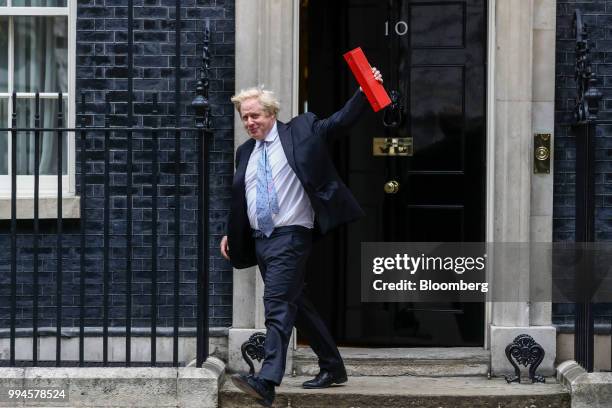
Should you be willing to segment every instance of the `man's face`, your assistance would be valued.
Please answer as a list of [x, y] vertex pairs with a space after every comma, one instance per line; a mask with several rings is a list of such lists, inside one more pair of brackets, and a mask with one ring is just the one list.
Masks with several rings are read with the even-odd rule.
[[261, 104], [257, 98], [251, 98], [242, 102], [240, 108], [242, 121], [249, 136], [257, 140], [263, 140], [274, 125], [276, 119], [275, 115], [272, 115], [265, 112]]

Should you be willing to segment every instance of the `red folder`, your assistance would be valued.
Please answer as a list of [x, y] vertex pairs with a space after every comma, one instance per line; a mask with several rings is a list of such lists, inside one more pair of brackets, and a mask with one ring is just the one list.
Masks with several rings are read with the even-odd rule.
[[387, 93], [382, 84], [375, 80], [370, 66], [365, 55], [360, 47], [358, 47], [344, 54], [344, 57], [357, 81], [363, 90], [370, 104], [375, 112], [377, 112], [391, 103], [391, 101]]

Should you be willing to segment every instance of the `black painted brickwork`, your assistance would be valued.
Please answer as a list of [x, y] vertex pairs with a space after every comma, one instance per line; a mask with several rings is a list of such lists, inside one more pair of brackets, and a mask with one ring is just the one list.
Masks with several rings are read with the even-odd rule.
[[[600, 107], [599, 119], [612, 120], [612, 1], [599, 0], [585, 1], [557, 0], [556, 64], [555, 137], [553, 240], [558, 241], [575, 241], [575, 163], [576, 157], [575, 138], [567, 124], [572, 121], [572, 113], [576, 91], [574, 78], [575, 48], [575, 41], [572, 29], [572, 20], [574, 11], [577, 7], [582, 10], [585, 22], [591, 27], [590, 38], [594, 46], [592, 54], [593, 69], [600, 79], [598, 86], [604, 95]], [[599, 125], [596, 138], [595, 188], [596, 194], [596, 241], [612, 241], [612, 125]], [[554, 305], [553, 314], [554, 322], [560, 324], [573, 324], [573, 305]], [[612, 318], [612, 308], [605, 305], [596, 305], [596, 322], [609, 325]]]
[[[194, 126], [190, 103], [194, 95], [196, 72], [201, 63], [204, 20], [210, 18], [212, 60], [210, 97], [215, 138], [211, 145], [211, 202], [209, 244], [211, 249], [210, 302], [210, 326], [229, 326], [231, 322], [232, 273], [230, 265], [220, 257], [217, 249], [229, 207], [229, 189], [233, 172], [233, 106], [229, 100], [234, 89], [234, 0], [181, 0], [181, 126]], [[86, 99], [85, 113], [87, 124], [104, 125], [105, 94], [111, 99], [111, 125], [127, 125], [127, 0], [79, 0], [77, 19], [77, 104], [83, 91]], [[134, 0], [134, 126], [150, 126], [157, 121], [162, 126], [175, 126], [175, 0]], [[132, 282], [133, 326], [149, 327], [150, 323], [151, 281], [151, 134], [134, 133], [133, 138], [133, 241]], [[102, 219], [104, 199], [103, 188], [103, 135], [91, 134], [87, 143], [87, 199], [86, 326], [100, 326], [102, 322]], [[160, 166], [158, 216], [158, 326], [171, 326], [173, 321], [174, 237], [174, 134], [161, 134], [158, 155]], [[110, 162], [111, 207], [110, 326], [125, 326], [126, 281], [125, 262], [126, 204], [126, 134], [112, 135]], [[197, 202], [195, 186], [197, 182], [195, 133], [181, 136], [182, 208], [180, 261], [181, 267], [180, 305], [181, 327], [195, 327], [196, 295], [195, 275]], [[79, 221], [71, 221], [64, 224], [63, 285], [63, 327], [78, 326], [79, 310]], [[43, 221], [40, 259], [39, 326], [55, 326], [56, 245], [55, 220]], [[31, 223], [20, 222], [17, 295], [19, 327], [32, 327], [32, 264]], [[9, 327], [8, 308], [10, 274], [8, 224], [3, 222], [0, 245], [8, 250], [0, 252], [0, 327]], [[158, 93], [160, 103], [158, 119], [152, 116], [150, 103], [153, 93]], [[80, 183], [80, 144], [77, 140], [77, 192], [82, 195]]]

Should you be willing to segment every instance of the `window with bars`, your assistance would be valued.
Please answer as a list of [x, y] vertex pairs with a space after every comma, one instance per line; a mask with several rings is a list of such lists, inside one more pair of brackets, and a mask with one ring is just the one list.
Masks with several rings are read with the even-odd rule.
[[[38, 91], [40, 98], [40, 126], [44, 128], [57, 127], [58, 93], [62, 93], [64, 105], [64, 126], [73, 126], [74, 88], [74, 13], [75, 5], [73, 0], [0, 0], [0, 128], [10, 127], [12, 122], [12, 111], [17, 113], [17, 128], [34, 128], [35, 96]], [[52, 195], [57, 192], [58, 154], [58, 132], [41, 132], [39, 160], [41, 195]], [[18, 132], [16, 139], [16, 165], [18, 196], [32, 196], [34, 169], [34, 132]], [[12, 165], [11, 160], [12, 139], [9, 132], [0, 132], [0, 195], [10, 195]], [[62, 143], [62, 174], [66, 179], [64, 192], [74, 192], [74, 136], [64, 131]], [[17, 94], [14, 107], [12, 94]]]

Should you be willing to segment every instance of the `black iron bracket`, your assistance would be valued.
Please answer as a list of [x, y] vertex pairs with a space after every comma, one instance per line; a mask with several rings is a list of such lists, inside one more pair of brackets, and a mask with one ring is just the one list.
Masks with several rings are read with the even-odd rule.
[[514, 339], [505, 349], [505, 353], [508, 360], [512, 365], [515, 372], [514, 376], [504, 376], [508, 383], [516, 382], [520, 383], [520, 371], [518, 363], [526, 367], [529, 365], [529, 377], [532, 383], [540, 382], [545, 383], [545, 378], [540, 375], [536, 375], [536, 371], [543, 360], [545, 355], [544, 349], [530, 336], [526, 334], [521, 334]]
[[256, 332], [249, 337], [249, 339], [242, 344], [241, 349], [242, 354], [243, 358], [249, 367], [249, 374], [253, 376], [255, 371], [254, 366], [252, 359], [254, 359], [260, 362], [264, 359], [265, 355], [264, 345], [265, 343], [266, 334], [262, 332]]

